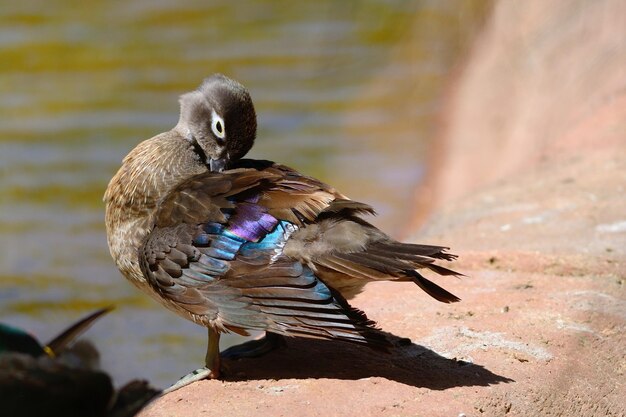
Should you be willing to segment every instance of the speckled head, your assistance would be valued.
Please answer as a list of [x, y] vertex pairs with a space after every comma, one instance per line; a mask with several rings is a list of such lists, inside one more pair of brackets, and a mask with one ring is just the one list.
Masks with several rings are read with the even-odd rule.
[[196, 152], [207, 166], [213, 171], [221, 171], [229, 166], [231, 161], [235, 161], [243, 157], [251, 148], [255, 140], [257, 127], [255, 110], [249, 93], [243, 85], [221, 74], [214, 74], [204, 80], [197, 90], [185, 94], [180, 97], [180, 118], [176, 128], [180, 134], [192, 143]]

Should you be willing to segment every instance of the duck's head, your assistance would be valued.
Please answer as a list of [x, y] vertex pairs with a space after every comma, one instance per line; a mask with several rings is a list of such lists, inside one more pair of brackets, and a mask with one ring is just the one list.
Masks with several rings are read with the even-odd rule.
[[204, 80], [197, 90], [185, 94], [180, 97], [180, 118], [175, 130], [193, 145], [193, 150], [210, 170], [219, 172], [228, 167], [230, 162], [242, 158], [250, 149], [254, 142], [257, 127], [255, 110], [249, 93], [243, 85], [221, 74], [214, 74]]

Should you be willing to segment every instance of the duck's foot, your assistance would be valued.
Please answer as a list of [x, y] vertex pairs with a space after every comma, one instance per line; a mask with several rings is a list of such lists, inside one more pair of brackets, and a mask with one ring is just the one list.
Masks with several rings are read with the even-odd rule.
[[198, 381], [205, 379], [214, 379], [218, 376], [210, 369], [206, 367], [201, 367], [184, 376], [171, 386], [163, 391], [163, 395], [167, 394], [186, 386]]
[[253, 340], [237, 345], [231, 347], [221, 352], [220, 356], [224, 358], [232, 359], [250, 358], [258, 357], [266, 354], [280, 347], [287, 346], [283, 336], [273, 333], [267, 332], [262, 338]]
[[167, 394], [198, 381], [205, 379], [216, 379], [220, 377], [221, 365], [219, 349], [219, 341], [220, 337], [219, 332], [210, 327], [208, 329], [208, 338], [207, 349], [205, 359], [205, 367], [197, 369], [181, 378], [181, 379], [167, 389], [163, 391], [163, 394]]

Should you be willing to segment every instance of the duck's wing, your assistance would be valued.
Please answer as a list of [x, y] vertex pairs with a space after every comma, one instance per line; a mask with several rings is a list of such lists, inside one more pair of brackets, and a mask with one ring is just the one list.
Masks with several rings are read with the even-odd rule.
[[246, 167], [222, 173], [206, 173], [188, 180], [161, 201], [152, 230], [139, 252], [142, 270], [151, 286], [168, 302], [187, 312], [192, 319], [200, 323], [243, 334], [248, 330], [265, 330], [280, 334], [344, 340], [384, 348], [388, 343], [373, 327], [373, 323], [360, 311], [351, 307], [342, 296], [319, 279], [310, 267], [282, 253], [282, 249], [292, 233], [315, 219], [336, 200], [344, 198], [333, 189], [311, 178], [302, 176], [286, 168], [270, 164], [257, 167]]
[[279, 178], [269, 190], [262, 193], [258, 203], [277, 219], [287, 219], [300, 227], [297, 233], [292, 233], [282, 252], [289, 257], [310, 266], [325, 283], [335, 286], [346, 294], [353, 294], [359, 291], [366, 282], [381, 280], [411, 281], [432, 297], [441, 302], [448, 303], [460, 301], [458, 297], [423, 276], [418, 270], [426, 269], [444, 276], [464, 276], [460, 273], [434, 263], [441, 260], [452, 261], [457, 256], [447, 252], [449, 247], [398, 242], [361, 218], [362, 214], [376, 214], [369, 205], [351, 200], [331, 187], [313, 178], [304, 176], [288, 167], [273, 164], [268, 170], [276, 173]]

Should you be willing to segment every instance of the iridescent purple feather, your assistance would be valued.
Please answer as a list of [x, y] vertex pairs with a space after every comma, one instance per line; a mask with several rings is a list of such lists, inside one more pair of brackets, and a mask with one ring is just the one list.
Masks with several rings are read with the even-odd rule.
[[256, 204], [245, 203], [239, 204], [234, 215], [229, 220], [230, 225], [228, 231], [237, 236], [252, 242], [257, 242], [265, 236], [268, 232], [272, 231], [278, 222], [278, 220], [266, 212], [264, 208]]

